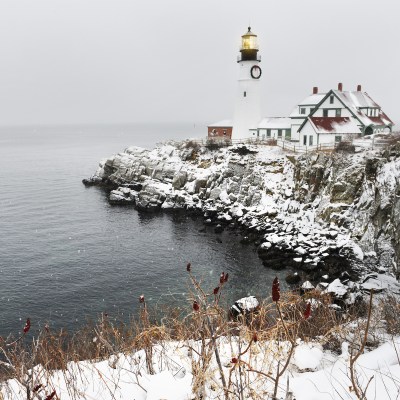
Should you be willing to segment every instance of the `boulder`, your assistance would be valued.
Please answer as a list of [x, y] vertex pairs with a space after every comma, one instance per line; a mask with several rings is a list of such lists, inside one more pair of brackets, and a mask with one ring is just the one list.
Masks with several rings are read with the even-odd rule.
[[187, 180], [187, 175], [186, 171], [180, 171], [175, 173], [172, 181], [172, 185], [174, 189], [180, 189], [186, 184]]
[[233, 317], [237, 317], [241, 315], [245, 315], [250, 314], [257, 311], [259, 308], [259, 302], [255, 296], [249, 296], [240, 299], [235, 302], [230, 308], [230, 312]]

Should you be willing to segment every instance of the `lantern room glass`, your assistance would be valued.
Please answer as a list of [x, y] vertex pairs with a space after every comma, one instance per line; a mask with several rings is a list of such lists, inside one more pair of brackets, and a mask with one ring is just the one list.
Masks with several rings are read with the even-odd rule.
[[244, 50], [258, 50], [258, 41], [257, 36], [252, 34], [250, 35], [247, 34], [242, 36], [242, 42], [241, 49]]

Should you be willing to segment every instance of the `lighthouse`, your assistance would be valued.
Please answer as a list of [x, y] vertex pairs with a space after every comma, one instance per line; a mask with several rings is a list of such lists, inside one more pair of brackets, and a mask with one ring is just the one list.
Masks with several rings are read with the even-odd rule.
[[261, 98], [260, 94], [261, 90], [260, 86], [261, 82], [262, 71], [260, 66], [261, 58], [258, 53], [259, 49], [257, 36], [251, 30], [250, 26], [247, 32], [242, 36], [241, 41], [240, 53], [237, 60], [238, 66], [238, 87], [236, 97], [235, 114], [234, 112], [232, 139], [241, 139], [251, 137], [250, 129], [256, 129], [261, 119]]

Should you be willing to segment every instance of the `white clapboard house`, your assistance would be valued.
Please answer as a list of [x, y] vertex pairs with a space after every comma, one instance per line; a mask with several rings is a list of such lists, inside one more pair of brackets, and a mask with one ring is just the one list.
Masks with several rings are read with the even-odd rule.
[[318, 88], [314, 87], [312, 95], [308, 96], [295, 107], [289, 117], [279, 118], [264, 118], [258, 125], [257, 129], [249, 129], [252, 137], [262, 139], [276, 139], [289, 142], [301, 147], [332, 146], [343, 140], [377, 133], [390, 132], [394, 124], [377, 103], [365, 92], [358, 86], [356, 91], [343, 91], [343, 85], [339, 82], [337, 90], [333, 90], [323, 93], [318, 93]]

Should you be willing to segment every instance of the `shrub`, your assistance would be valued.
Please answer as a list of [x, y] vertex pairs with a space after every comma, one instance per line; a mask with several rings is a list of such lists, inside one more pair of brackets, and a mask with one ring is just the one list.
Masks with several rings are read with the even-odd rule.
[[205, 145], [206, 148], [212, 151], [217, 150], [221, 149], [220, 148], [229, 146], [231, 143], [232, 142], [228, 139], [212, 139], [208, 138]]
[[198, 142], [194, 140], [188, 140], [184, 142], [183, 146], [187, 149], [194, 149], [192, 150], [197, 151], [201, 148], [201, 144]]
[[335, 146], [335, 150], [336, 152], [349, 153], [355, 153], [355, 147], [351, 141], [346, 141], [344, 140], [340, 142]]

